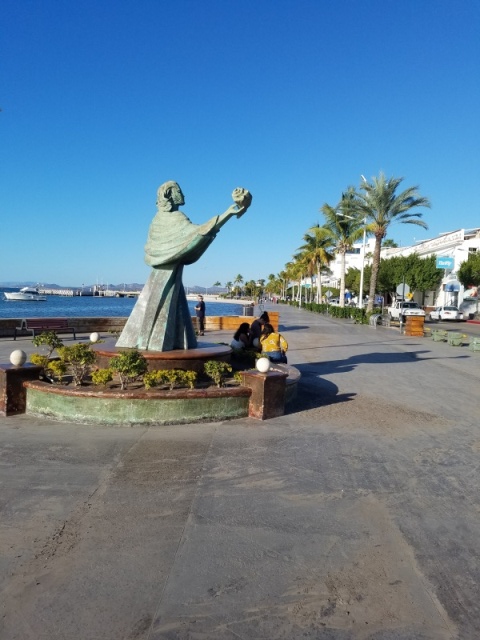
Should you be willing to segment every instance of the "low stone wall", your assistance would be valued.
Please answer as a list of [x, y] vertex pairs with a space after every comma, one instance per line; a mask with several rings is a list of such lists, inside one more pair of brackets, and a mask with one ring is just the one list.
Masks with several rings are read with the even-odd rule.
[[63, 421], [113, 425], [146, 424], [164, 425], [169, 424], [194, 423], [206, 420], [215, 421], [246, 417], [248, 412], [251, 389], [245, 387], [221, 388], [165, 391], [159, 390], [128, 392], [130, 391], [116, 392], [94, 390], [86, 391], [82, 388], [57, 387], [38, 381], [29, 381], [24, 383], [27, 389], [26, 412], [31, 415], [52, 418]]
[[[127, 317], [67, 317], [69, 327], [75, 328], [76, 332], [83, 333], [99, 332], [103, 333], [114, 332], [121, 332], [126, 322]], [[20, 327], [22, 323], [22, 318], [14, 319], [0, 319], [0, 337], [13, 337], [15, 327]], [[32, 336], [32, 331], [17, 331], [17, 336]]]
[[[68, 317], [68, 326], [75, 328], [76, 332], [81, 333], [89, 333], [93, 332], [106, 333], [112, 332], [119, 333], [121, 332], [127, 320], [127, 317]], [[252, 323], [254, 318], [250, 316], [237, 316], [207, 316], [205, 326], [206, 330], [228, 330], [234, 333], [242, 322]], [[10, 319], [0, 319], [0, 337], [13, 337], [15, 327], [21, 326], [22, 322], [22, 318], [14, 318]], [[269, 312], [270, 321], [274, 328], [278, 330], [279, 318], [279, 312]], [[17, 331], [17, 336], [31, 336], [31, 332], [25, 331]], [[195, 327], [196, 318], [194, 316], [192, 319]]]

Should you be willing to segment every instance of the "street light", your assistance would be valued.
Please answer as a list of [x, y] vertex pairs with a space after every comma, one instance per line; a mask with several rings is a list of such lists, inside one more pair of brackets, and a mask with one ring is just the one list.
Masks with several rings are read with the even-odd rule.
[[[365, 217], [362, 222], [363, 222], [363, 240], [362, 247], [361, 264], [360, 281], [359, 304], [359, 308], [363, 308], [363, 294], [364, 272], [365, 257], [366, 245], [366, 228], [367, 218]], [[334, 215], [346, 218], [352, 220], [356, 220], [356, 218], [347, 215], [339, 212]]]

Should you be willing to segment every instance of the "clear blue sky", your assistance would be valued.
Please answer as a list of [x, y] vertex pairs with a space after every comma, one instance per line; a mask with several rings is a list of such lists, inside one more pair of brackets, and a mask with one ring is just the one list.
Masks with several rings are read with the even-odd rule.
[[253, 205], [241, 220], [230, 220], [200, 261], [185, 269], [184, 284], [210, 286], [217, 280], [224, 283], [241, 273], [246, 281], [278, 273], [300, 245], [305, 231], [321, 219], [318, 211], [323, 203], [335, 204], [346, 187], [384, 171], [387, 176], [404, 176], [404, 187], [417, 185], [433, 206], [424, 212], [429, 231], [409, 225], [395, 225], [388, 236], [405, 245], [455, 228], [480, 226], [480, 212], [476, 197], [480, 182], [480, 3], [476, 0], [245, 0], [83, 0], [3, 0], [1, 12], [0, 57], [0, 211], [0, 281], [36, 281], [62, 284], [144, 282], [149, 272], [143, 261], [143, 247], [155, 208], [156, 188], [166, 180], [178, 180], [187, 198], [183, 211], [197, 224], [228, 208], [233, 188], [243, 185], [253, 193]]

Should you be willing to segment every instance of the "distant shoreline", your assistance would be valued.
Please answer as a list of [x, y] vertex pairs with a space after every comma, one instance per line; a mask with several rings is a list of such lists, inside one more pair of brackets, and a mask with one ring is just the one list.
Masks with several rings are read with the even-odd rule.
[[256, 303], [252, 300], [246, 299], [224, 298], [217, 294], [187, 294], [187, 300], [197, 300], [198, 295], [202, 295], [206, 304], [208, 302], [228, 303], [240, 305], [253, 305]]

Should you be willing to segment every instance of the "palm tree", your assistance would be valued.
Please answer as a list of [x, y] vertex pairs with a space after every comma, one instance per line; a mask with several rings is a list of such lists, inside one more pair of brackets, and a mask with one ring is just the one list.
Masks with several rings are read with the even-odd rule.
[[382, 171], [378, 178], [373, 176], [371, 184], [365, 178], [359, 188], [365, 193], [358, 194], [358, 209], [360, 216], [367, 221], [369, 229], [375, 237], [375, 245], [374, 249], [367, 312], [372, 312], [374, 304], [380, 259], [380, 254], [383, 240], [386, 236], [389, 226], [395, 222], [408, 223], [427, 228], [426, 223], [421, 219], [422, 213], [418, 212], [414, 214], [412, 210], [418, 207], [430, 207], [430, 202], [426, 197], [422, 197], [418, 191], [418, 186], [408, 188], [397, 195], [396, 190], [404, 178], [394, 178], [386, 179]]
[[240, 274], [238, 274], [235, 279], [233, 283], [237, 286], [235, 287], [240, 290], [240, 294], [241, 292], [241, 285], [243, 284], [244, 280], [242, 275]]
[[306, 233], [303, 238], [305, 244], [300, 247], [300, 250], [306, 254], [312, 265], [316, 274], [316, 303], [320, 303], [322, 296], [321, 273], [322, 269], [328, 266], [333, 259], [333, 255], [329, 250], [332, 245], [330, 234], [318, 224], [317, 224]]
[[230, 280], [229, 282], [226, 282], [225, 286], [227, 289], [228, 294], [230, 294], [233, 286], [233, 284]]
[[211, 286], [216, 287], [220, 287], [222, 286], [220, 282], [218, 281], [217, 281]]
[[294, 255], [294, 262], [292, 270], [292, 275], [294, 279], [298, 281], [298, 299], [299, 305], [301, 308], [302, 300], [302, 286], [305, 276], [309, 276], [313, 273], [312, 267], [312, 263], [310, 258], [307, 252], [303, 251]]
[[341, 260], [340, 279], [340, 306], [345, 307], [345, 284], [346, 252], [351, 249], [353, 245], [363, 234], [364, 225], [362, 220], [357, 214], [358, 196], [353, 187], [349, 187], [342, 197], [336, 207], [332, 207], [326, 203], [320, 208], [325, 217], [325, 223], [323, 228], [335, 250], [340, 256]]

